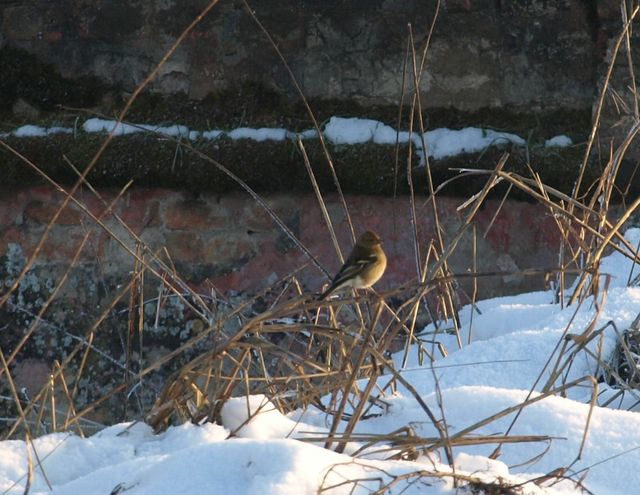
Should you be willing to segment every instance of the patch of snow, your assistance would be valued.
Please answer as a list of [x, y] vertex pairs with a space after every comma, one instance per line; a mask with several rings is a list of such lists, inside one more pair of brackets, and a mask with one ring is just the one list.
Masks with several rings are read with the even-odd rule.
[[62, 133], [67, 134], [71, 134], [74, 129], [57, 126], [55, 126], [48, 128], [28, 124], [20, 127], [14, 130], [11, 134], [17, 137], [43, 137], [54, 134], [58, 134]]
[[117, 121], [97, 118], [91, 118], [84, 122], [82, 127], [85, 132], [90, 133], [107, 132], [119, 136], [149, 131], [154, 132], [168, 136], [176, 137], [183, 136], [189, 136], [190, 132], [187, 126], [179, 125], [173, 125], [165, 126], [159, 125], [118, 123]]
[[296, 429], [298, 424], [280, 413], [272, 402], [263, 395], [254, 395], [249, 397], [232, 398], [225, 403], [221, 411], [221, 417], [223, 426], [239, 437], [260, 439], [275, 438], [288, 438]]
[[[36, 439], [33, 445], [43, 463], [34, 468], [34, 479], [29, 493], [36, 495], [51, 493], [57, 495], [121, 493], [127, 492], [138, 495], [168, 495], [202, 493], [215, 493], [289, 495], [315, 495], [322, 488], [331, 494], [370, 493], [393, 481], [396, 476], [408, 478], [395, 483], [395, 489], [408, 495], [421, 494], [457, 494], [446, 474], [452, 471], [433, 458], [423, 456], [415, 462], [354, 458], [299, 441], [280, 438], [227, 438], [228, 430], [213, 424], [198, 426], [186, 424], [156, 436], [145, 425], [120, 424], [86, 439], [69, 434], [50, 434]], [[557, 488], [543, 491], [527, 481], [532, 475], [512, 475], [504, 463], [472, 455], [458, 454], [456, 458], [457, 472], [489, 481], [501, 479], [524, 484], [527, 494], [553, 494], [570, 493]], [[11, 495], [24, 493], [28, 465], [25, 442], [21, 441], [0, 442], [0, 490]], [[428, 483], [416, 483], [412, 474], [419, 470], [435, 472], [441, 476], [428, 479]], [[53, 492], [49, 491], [43, 476], [43, 471], [53, 486]]]
[[82, 128], [86, 133], [94, 133], [105, 132], [110, 133], [114, 132], [115, 135], [123, 135], [141, 131], [141, 129], [122, 123], [119, 126], [116, 121], [97, 118], [91, 118], [83, 123]]
[[454, 130], [443, 128], [432, 130], [426, 132], [427, 151], [429, 156], [438, 159], [452, 156], [463, 153], [469, 153], [481, 151], [491, 146], [508, 144], [525, 145], [525, 140], [514, 134], [479, 128], [471, 127], [458, 130]]
[[47, 135], [46, 129], [42, 127], [33, 125], [24, 125], [15, 130], [12, 134], [17, 137], [42, 137]]
[[203, 131], [201, 134], [202, 139], [214, 140], [224, 135], [224, 132], [220, 130], [211, 130], [207, 131]]
[[345, 118], [333, 116], [326, 124], [323, 131], [327, 140], [336, 145], [349, 144], [359, 144], [368, 142], [373, 140], [377, 127], [383, 125], [381, 122], [369, 119], [355, 118]]
[[297, 134], [302, 138], [300, 139], [316, 139], [318, 136], [316, 129], [309, 129], [303, 131]]
[[281, 141], [285, 139], [290, 135], [288, 130], [280, 128], [261, 128], [257, 129], [242, 127], [241, 128], [237, 128], [227, 133], [228, 137], [235, 140], [242, 139], [250, 139], [258, 142], [262, 142], [268, 140]]
[[347, 144], [360, 144], [370, 142], [392, 145], [398, 141], [402, 144], [418, 137], [414, 132], [411, 136], [408, 132], [404, 131], [399, 132], [395, 129], [377, 120], [358, 118], [343, 118], [334, 116], [329, 120], [324, 129], [324, 134], [329, 141], [336, 145]]
[[[525, 140], [514, 134], [485, 129], [471, 127], [458, 130], [443, 128], [427, 131], [424, 136], [429, 156], [438, 159], [465, 153], [481, 151], [489, 146], [509, 144], [524, 145]], [[336, 145], [359, 144], [370, 142], [393, 145], [397, 141], [401, 143], [412, 142], [420, 153], [422, 151], [422, 140], [417, 132], [410, 133], [405, 131], [399, 132], [395, 129], [377, 120], [358, 118], [343, 118], [334, 116], [329, 120], [324, 129], [324, 133], [328, 140]]]
[[567, 147], [572, 146], [573, 142], [569, 136], [563, 135], [557, 135], [545, 141], [545, 147]]
[[181, 125], [158, 126], [152, 125], [142, 125], [141, 127], [145, 130], [155, 132], [164, 135], [174, 137], [188, 137], [190, 133], [188, 127]]

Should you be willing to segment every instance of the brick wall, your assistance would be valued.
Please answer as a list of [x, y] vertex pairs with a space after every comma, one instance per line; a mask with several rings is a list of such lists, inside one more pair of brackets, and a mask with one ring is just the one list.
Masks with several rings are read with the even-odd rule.
[[[179, 273], [193, 286], [202, 288], [212, 284], [221, 291], [254, 291], [307, 264], [308, 258], [287, 237], [258, 203], [246, 195], [191, 195], [187, 192], [135, 189], [124, 194], [117, 202], [114, 210], [122, 220], [155, 251], [165, 247]], [[477, 216], [477, 264], [480, 271], [512, 270], [555, 266], [558, 238], [553, 220], [543, 208], [533, 204], [512, 202], [503, 207], [486, 236], [485, 232], [495, 213], [498, 202], [490, 199]], [[133, 258], [113, 236], [135, 250], [135, 241], [112, 216], [104, 216], [105, 226], [111, 233], [100, 227], [75, 205], [69, 205], [58, 217], [37, 259], [37, 266], [65, 266], [71, 261], [86, 231], [93, 232], [80, 257], [83, 266], [96, 268], [104, 276], [123, 278], [133, 269]], [[346, 199], [357, 236], [366, 229], [375, 229], [383, 237], [390, 261], [388, 271], [379, 286], [384, 289], [406, 282], [417, 275], [408, 197], [390, 198], [349, 195]], [[5, 191], [0, 198], [0, 255], [6, 255], [9, 244], [19, 245], [25, 257], [32, 253], [47, 225], [61, 204], [63, 196], [49, 188], [39, 187], [15, 192]], [[334, 274], [339, 264], [315, 196], [276, 195], [267, 197], [267, 202], [327, 271]], [[486, 296], [540, 287], [540, 279], [529, 279], [492, 277], [481, 281], [481, 292]], [[455, 233], [466, 211], [456, 211], [462, 200], [443, 197], [438, 201], [441, 221], [447, 238]], [[351, 244], [347, 219], [337, 197], [329, 196], [326, 200], [344, 255], [348, 255]], [[417, 201], [417, 217], [423, 258], [434, 235], [433, 218], [429, 204], [420, 197]], [[472, 267], [471, 230], [462, 240], [454, 257], [452, 267], [459, 274]], [[298, 276], [309, 290], [317, 291], [328, 280], [310, 263]], [[106, 207], [90, 191], [84, 190], [77, 196], [95, 215], [100, 216]], [[107, 204], [116, 197], [116, 190], [100, 191]]]

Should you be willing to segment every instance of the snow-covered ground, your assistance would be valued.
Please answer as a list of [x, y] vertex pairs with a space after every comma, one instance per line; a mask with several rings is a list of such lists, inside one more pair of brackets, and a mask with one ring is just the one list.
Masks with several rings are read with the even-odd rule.
[[[56, 494], [103, 494], [114, 493], [168, 495], [203, 493], [310, 495], [331, 487], [326, 493], [372, 493], [384, 487], [394, 494], [458, 494], [447, 475], [451, 470], [436, 453], [422, 454], [414, 461], [388, 460], [389, 452], [358, 451], [360, 446], [351, 442], [341, 454], [325, 449], [317, 439], [327, 433], [330, 420], [318, 409], [297, 410], [285, 417], [263, 396], [231, 399], [222, 409], [222, 424], [182, 425], [155, 436], [143, 423], [118, 424], [85, 439], [66, 433], [54, 433], [34, 440], [30, 455], [34, 469], [30, 494], [49, 493], [48, 482]], [[551, 292], [536, 292], [482, 301], [478, 305], [479, 313], [467, 306], [461, 312], [463, 342], [472, 341], [457, 352], [453, 337], [440, 337], [451, 353], [431, 366], [419, 364], [419, 349], [412, 347], [402, 374], [429, 407], [446, 420], [449, 436], [511, 407], [540, 396], [558, 356], [558, 347], [567, 333], [581, 334], [598, 314], [593, 300], [563, 309], [553, 302]], [[568, 494], [585, 493], [574, 481], [580, 480], [585, 488], [598, 495], [638, 494], [640, 485], [640, 413], [624, 410], [624, 403], [589, 409], [594, 385], [588, 381], [561, 394], [545, 397], [526, 406], [517, 417], [512, 412], [480, 426], [467, 435], [544, 435], [552, 438], [548, 442], [504, 443], [498, 460], [488, 458], [496, 444], [454, 447], [456, 473], [488, 481], [499, 479], [512, 484], [521, 483], [522, 493]], [[640, 287], [626, 287], [632, 263], [617, 252], [604, 260], [601, 270], [613, 279], [595, 325], [596, 331], [613, 321], [589, 347], [593, 355], [610, 356], [618, 332], [628, 327], [640, 311]], [[409, 426], [418, 437], [437, 437], [437, 432], [411, 392], [401, 387], [384, 398], [389, 408], [379, 416], [358, 422], [356, 434], [383, 434]], [[0, 442], [0, 493], [24, 494], [30, 460], [24, 441]], [[551, 385], [556, 386], [597, 373], [594, 357], [585, 351], [576, 354], [562, 379]], [[567, 466], [566, 480], [535, 484], [530, 480]], [[630, 229], [626, 235], [634, 247], [640, 240], [640, 229]], [[611, 396], [612, 390], [600, 383], [599, 402]], [[387, 374], [378, 380], [381, 387], [391, 379]], [[400, 367], [403, 352], [393, 356]], [[436, 390], [436, 376], [441, 393]]]
[[[455, 130], [444, 128], [429, 130], [422, 135], [418, 132], [399, 131], [379, 121], [365, 118], [346, 118], [334, 116], [329, 119], [322, 129], [325, 139], [336, 145], [347, 145], [369, 143], [395, 145], [397, 141], [404, 143], [411, 141], [420, 157], [424, 156], [423, 149], [426, 145], [429, 156], [438, 159], [465, 153], [478, 152], [490, 146], [510, 144], [523, 146], [527, 143], [523, 138], [515, 134], [486, 129], [471, 127]], [[316, 139], [317, 133], [314, 128], [297, 133], [281, 128], [262, 128], [258, 129], [243, 127], [226, 131], [220, 129], [202, 130], [193, 130], [183, 125], [123, 124], [117, 125], [116, 121], [97, 118], [89, 118], [77, 129], [57, 126], [46, 128], [30, 124], [20, 127], [9, 133], [0, 134], [0, 138], [4, 136], [27, 137], [42, 137], [58, 133], [71, 134], [79, 132], [92, 133], [113, 132], [118, 136], [149, 131], [173, 137], [180, 137], [194, 141], [200, 139], [211, 140], [226, 137], [233, 140], [246, 139], [257, 141], [295, 139], [299, 136], [303, 139]], [[567, 135], [559, 135], [546, 140], [545, 147], [566, 147], [574, 144]]]

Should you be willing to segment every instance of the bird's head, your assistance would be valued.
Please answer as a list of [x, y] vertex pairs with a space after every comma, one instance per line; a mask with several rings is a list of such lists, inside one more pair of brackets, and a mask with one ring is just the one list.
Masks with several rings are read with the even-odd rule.
[[367, 231], [362, 234], [358, 240], [358, 244], [365, 247], [372, 247], [380, 245], [382, 241], [379, 236], [375, 233], [371, 231]]

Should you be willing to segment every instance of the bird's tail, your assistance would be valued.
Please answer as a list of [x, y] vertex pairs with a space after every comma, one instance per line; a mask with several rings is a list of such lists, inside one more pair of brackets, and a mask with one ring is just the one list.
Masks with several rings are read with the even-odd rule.
[[331, 287], [318, 296], [316, 300], [318, 301], [322, 301], [326, 299], [331, 293], [333, 290]]
[[317, 297], [317, 300], [320, 301], [324, 300], [335, 291], [337, 287], [336, 284], [332, 283], [329, 287], [328, 289], [327, 289]]

